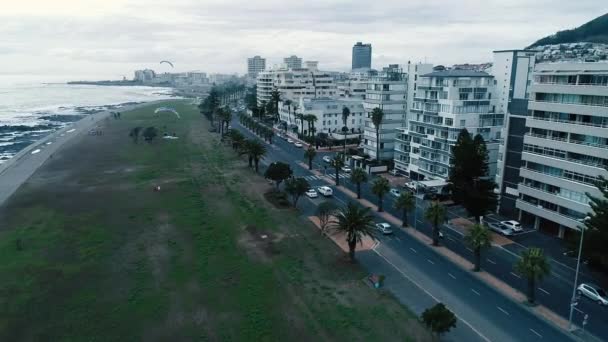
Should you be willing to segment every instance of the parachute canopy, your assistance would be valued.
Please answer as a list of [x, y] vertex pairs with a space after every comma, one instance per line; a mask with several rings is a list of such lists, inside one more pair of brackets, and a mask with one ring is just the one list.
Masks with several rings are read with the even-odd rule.
[[154, 113], [157, 114], [163, 112], [170, 112], [176, 115], [178, 117], [176, 118], [181, 118], [179, 114], [175, 109], [168, 107], [159, 107], [155, 109]]
[[170, 65], [173, 69], [174, 66], [173, 63], [169, 61], [164, 60], [159, 63], [161, 64], [166, 63]]

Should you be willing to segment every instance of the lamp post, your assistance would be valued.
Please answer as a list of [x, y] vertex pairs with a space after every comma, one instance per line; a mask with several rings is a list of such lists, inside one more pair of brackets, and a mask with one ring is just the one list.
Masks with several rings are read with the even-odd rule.
[[570, 304], [569, 323], [568, 322], [569, 331], [572, 331], [572, 323], [574, 308], [577, 304], [576, 299], [576, 294], [578, 278], [579, 271], [582, 251], [584, 234], [585, 228], [581, 226], [581, 235], [579, 244], [579, 248], [577, 260], [577, 265], [575, 273], [575, 277], [572, 295]]
[[414, 220], [414, 227], [416, 231], [417, 229], [417, 219], [418, 201], [418, 196], [417, 198], [418, 190], [418, 184], [416, 181], [414, 184], [414, 193], [415, 201]]

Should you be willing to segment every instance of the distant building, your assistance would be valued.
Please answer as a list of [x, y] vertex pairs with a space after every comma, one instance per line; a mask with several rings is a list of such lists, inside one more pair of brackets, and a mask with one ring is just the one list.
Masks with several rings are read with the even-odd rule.
[[253, 58], [248, 58], [248, 77], [254, 79], [256, 78], [259, 73], [265, 70], [266, 66], [266, 59], [256, 55], [257, 56], [251, 57]]
[[143, 69], [145, 70], [137, 70], [135, 71], [134, 80], [137, 81], [144, 83], [151, 83], [154, 79], [156, 77], [156, 73], [152, 70], [148, 69]]
[[258, 105], [263, 102], [267, 103], [270, 99], [273, 89], [277, 89], [280, 93], [283, 100], [299, 101], [302, 98], [337, 98], [337, 87], [331, 74], [323, 71], [307, 69], [308, 68], [289, 69], [284, 66], [262, 72], [258, 75], [257, 82], [257, 95]]
[[[280, 121], [287, 123], [288, 127], [300, 131], [301, 127], [301, 121], [295, 119], [295, 114], [311, 114], [316, 116], [317, 120], [315, 124], [315, 133], [326, 133], [331, 135], [336, 139], [342, 139], [344, 136], [341, 129], [345, 126], [342, 117], [342, 111], [344, 107], [349, 108], [350, 114], [347, 119], [346, 126], [348, 129], [348, 135], [356, 135], [361, 134], [365, 113], [361, 99], [342, 99], [320, 98], [301, 98], [300, 100], [293, 103], [289, 107], [285, 101], [279, 104]], [[306, 121], [304, 123], [304, 132], [307, 133], [308, 125]]]
[[306, 61], [305, 64], [305, 68], [311, 70], [315, 71], [318, 70], [318, 61]]
[[357, 42], [352, 49], [352, 70], [361, 69], [370, 69], [371, 67], [372, 52], [372, 48], [371, 44], [362, 44], [361, 42]]
[[292, 56], [285, 58], [284, 59], [284, 64], [285, 62], [287, 68], [290, 69], [298, 69], [302, 68], [302, 58], [297, 57], [296, 55], [292, 55]]

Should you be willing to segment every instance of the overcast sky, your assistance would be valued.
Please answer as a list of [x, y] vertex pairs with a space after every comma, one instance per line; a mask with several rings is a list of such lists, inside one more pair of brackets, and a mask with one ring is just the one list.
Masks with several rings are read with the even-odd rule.
[[491, 61], [491, 50], [521, 48], [540, 38], [561, 29], [576, 27], [608, 11], [608, 4], [602, 0], [487, 0], [483, 1], [427, 0], [308, 0], [302, 1], [268, 0], [0, 0], [0, 76], [37, 75], [53, 78], [65, 76], [116, 78], [126, 75], [132, 77], [133, 70], [146, 67], [168, 72], [168, 65], [159, 65], [160, 60], [167, 59], [174, 62], [176, 71], [199, 70], [209, 72], [246, 73], [246, 58], [255, 55], [267, 57], [267, 65], [280, 62], [283, 57], [295, 54], [306, 60], [318, 60], [321, 68], [327, 70], [346, 70], [350, 68], [352, 45], [359, 40], [373, 45], [373, 68], [389, 64], [422, 61], [450, 65], [455, 63]]

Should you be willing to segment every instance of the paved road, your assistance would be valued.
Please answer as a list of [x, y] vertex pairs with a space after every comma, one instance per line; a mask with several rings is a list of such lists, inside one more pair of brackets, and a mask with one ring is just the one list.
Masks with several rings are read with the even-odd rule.
[[[411, 238], [398, 229], [393, 237], [382, 237], [380, 246], [373, 252], [358, 253], [364, 266], [371, 272], [384, 271], [394, 282], [388, 281], [387, 288], [406, 304], [414, 309], [417, 313], [438, 300], [447, 304], [460, 318], [460, 327], [447, 337], [455, 340], [529, 341], [548, 339], [555, 341], [570, 340], [566, 335], [519, 305], [473, 277], [468, 271], [464, 271], [433, 251], [431, 247]], [[268, 145], [268, 152], [266, 158], [262, 163], [262, 173], [265, 166], [274, 161], [282, 161], [290, 164], [296, 177], [305, 177], [313, 187], [329, 184], [323, 179], [315, 176], [299, 164], [303, 159], [303, 149], [294, 146], [281, 139], [273, 139], [273, 145]], [[304, 216], [314, 214], [314, 209], [324, 198], [312, 199], [305, 198], [299, 206]], [[453, 232], [445, 230], [447, 248], [453, 249], [466, 248], [459, 237]], [[338, 189], [334, 189], [334, 195], [331, 200], [344, 204], [352, 199]], [[393, 199], [388, 194], [384, 206], [390, 214], [397, 214], [392, 208]], [[362, 188], [362, 196], [375, 202], [375, 196], [372, 196], [368, 184]], [[430, 227], [418, 216], [417, 228], [428, 234]], [[254, 136], [235, 121], [232, 126], [250, 137]], [[400, 289], [401, 284], [417, 288], [415, 292], [409, 294]], [[316, 168], [322, 170], [321, 157], [331, 152], [320, 152], [317, 157]], [[425, 201], [420, 201], [418, 211], [423, 212]], [[348, 187], [353, 186], [348, 182], [343, 182]], [[410, 215], [412, 221], [415, 215]], [[381, 218], [376, 217], [379, 223]]]

